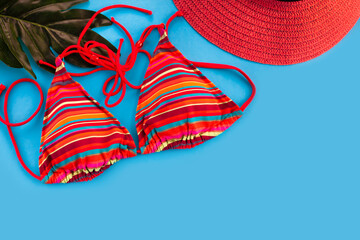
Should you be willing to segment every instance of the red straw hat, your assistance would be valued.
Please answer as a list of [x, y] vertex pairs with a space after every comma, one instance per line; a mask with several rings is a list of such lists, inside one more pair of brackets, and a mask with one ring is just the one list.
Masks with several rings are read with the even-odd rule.
[[338, 43], [352, 28], [360, 17], [360, 0], [313, 0], [291, 1], [265, 0], [174, 0], [177, 7], [183, 14], [186, 20], [203, 36], [211, 42], [228, 52], [249, 60], [267, 64], [284, 65], [299, 63], [315, 58], [328, 50]]

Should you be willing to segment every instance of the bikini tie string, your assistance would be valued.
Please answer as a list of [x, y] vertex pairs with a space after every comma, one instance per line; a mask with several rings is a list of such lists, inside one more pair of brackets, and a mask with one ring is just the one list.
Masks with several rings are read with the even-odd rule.
[[[151, 11], [144, 9], [127, 5], [118, 4], [106, 7], [101, 9], [94, 14], [80, 34], [77, 44], [68, 47], [57, 57], [61, 59], [75, 53], [79, 54], [82, 58], [84, 60], [90, 64], [98, 67], [97, 69], [82, 73], [69, 73], [71, 76], [78, 77], [89, 75], [99, 71], [113, 71], [116, 73], [106, 80], [103, 85], [102, 91], [105, 96], [105, 105], [110, 108], [118, 105], [123, 99], [125, 95], [127, 86], [128, 86], [134, 89], [140, 89], [142, 85], [135, 85], [129, 82], [125, 76], [126, 72], [132, 69], [139, 53], [145, 53], [149, 59], [151, 55], [146, 51], [141, 49], [143, 45], [143, 42], [149, 34], [148, 31], [154, 28], [164, 26], [160, 24], [148, 27], [144, 32], [139, 41], [135, 45], [135, 43], [131, 35], [126, 28], [112, 17], [111, 21], [121, 28], [125, 33], [130, 42], [131, 47], [131, 51], [124, 65], [120, 63], [120, 55], [121, 49], [124, 39], [121, 37], [116, 54], [104, 44], [92, 40], [85, 43], [82, 47], [81, 42], [86, 32], [90, 27], [97, 15], [104, 11], [115, 8], [129, 8], [151, 15]], [[121, 94], [118, 100], [113, 103], [109, 103], [111, 97], [116, 95], [121, 92]], [[96, 49], [102, 49], [106, 54], [105, 56], [93, 51]], [[56, 69], [56, 67], [43, 61], [39, 61], [39, 63]], [[114, 81], [109, 91], [106, 90], [113, 79]]]
[[[4, 117], [3, 119], [0, 115], [0, 122], [1, 122], [6, 125], [13, 145], [15, 149], [16, 154], [21, 164], [26, 171], [33, 177], [39, 180], [43, 179], [42, 178], [34, 173], [27, 167], [22, 158], [11, 127], [16, 127], [24, 125], [31, 121], [39, 112], [42, 106], [44, 99], [43, 92], [39, 84], [39, 83], [32, 79], [24, 78], [16, 81], [12, 83], [8, 89], [5, 94], [4, 107]], [[18, 84], [23, 82], [29, 82], [35, 85], [37, 88], [39, 92], [40, 96], [40, 101], [38, 106], [35, 112], [27, 119], [22, 122], [16, 123], [10, 123], [8, 115], [8, 100], [11, 90]], [[6, 88], [4, 85], [0, 84], [0, 95]]]

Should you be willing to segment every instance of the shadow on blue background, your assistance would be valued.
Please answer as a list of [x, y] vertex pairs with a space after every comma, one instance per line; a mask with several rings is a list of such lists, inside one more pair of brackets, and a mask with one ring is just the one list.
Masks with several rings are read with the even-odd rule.
[[[205, 40], [190, 27], [184, 19], [178, 18], [171, 25], [170, 40], [190, 60], [230, 64], [240, 67], [254, 80], [258, 91], [256, 97], [241, 119], [222, 135], [191, 150], [175, 150], [122, 160], [99, 177], [90, 182], [62, 185], [45, 185], [32, 178], [21, 167], [17, 159], [5, 126], [0, 124], [0, 239], [136, 239], [272, 239], [276, 240], [299, 239], [360, 239], [359, 220], [360, 115], [359, 110], [360, 97], [359, 56], [360, 24], [358, 23], [344, 39], [332, 49], [316, 59], [300, 64], [289, 66], [269, 66], [243, 60], [223, 51]], [[135, 1], [120, 1], [152, 10], [155, 15], [149, 16], [128, 10], [112, 10], [105, 15], [113, 16], [127, 27], [137, 40], [148, 25], [166, 21], [176, 10], [171, 0]], [[13, 129], [25, 162], [34, 172], [38, 173], [37, 165], [43, 113], [43, 108], [41, 113], [27, 125]], [[15, 88], [10, 98], [9, 112], [12, 123], [21, 121], [36, 109], [39, 99], [36, 88], [30, 84], [25, 83]], [[238, 103], [242, 102], [250, 95], [250, 88], [242, 78], [232, 71], [203, 69], [204, 73], [221, 89]], [[136, 136], [134, 116], [139, 91], [128, 89], [125, 99], [119, 106], [109, 110]], [[100, 73], [92, 76], [77, 79], [92, 96], [103, 104], [102, 85], [109, 75]], [[0, 62], [0, 82], [8, 86], [18, 78], [29, 77], [25, 70], [12, 69]], [[126, 75], [134, 83], [139, 84], [144, 76], [147, 64], [147, 58], [142, 55], [136, 67]], [[120, 37], [125, 37], [117, 27], [106, 27], [96, 30], [117, 46]], [[31, 63], [38, 77], [38, 81], [46, 94], [53, 76]], [[94, 10], [119, 2], [112, 0], [87, 3], [78, 6]], [[159, 36], [154, 32], [146, 43], [146, 49], [152, 51], [157, 43]], [[128, 42], [122, 53], [126, 57], [130, 49]], [[84, 71], [68, 64], [69, 71]], [[3, 117], [3, 95], [0, 102]]]

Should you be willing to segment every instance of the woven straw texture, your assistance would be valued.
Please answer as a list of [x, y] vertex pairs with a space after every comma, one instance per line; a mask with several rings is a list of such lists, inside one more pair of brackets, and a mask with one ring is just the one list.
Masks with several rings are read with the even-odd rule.
[[315, 58], [328, 50], [338, 43], [350, 30], [360, 17], [360, 0], [306, 0], [294, 2], [285, 2], [273, 0], [174, 0], [176, 7], [183, 12], [185, 18], [193, 27], [197, 31], [208, 40], [224, 50], [243, 58], [257, 62], [276, 65], [288, 65], [303, 62]]

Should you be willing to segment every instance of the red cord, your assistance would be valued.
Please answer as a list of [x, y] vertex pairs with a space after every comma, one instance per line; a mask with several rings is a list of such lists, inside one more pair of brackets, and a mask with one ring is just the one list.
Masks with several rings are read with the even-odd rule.
[[252, 91], [251, 95], [243, 104], [240, 108], [241, 111], [244, 111], [252, 101], [256, 93], [256, 88], [253, 82], [247, 74], [240, 69], [236, 67], [230, 65], [222, 64], [210, 63], [198, 62], [190, 61], [197, 67], [207, 68], [222, 69], [232, 69], [237, 71], [243, 75], [247, 80], [251, 86], [252, 87]]
[[[12, 83], [6, 92], [5, 96], [4, 105], [4, 113], [5, 119], [3, 119], [0, 115], [0, 121], [7, 126], [8, 131], [17, 156], [20, 162], [23, 167], [30, 175], [39, 180], [41, 180], [41, 177], [32, 172], [25, 164], [22, 158], [18, 147], [13, 133], [11, 127], [15, 127], [23, 125], [29, 122], [37, 115], [40, 110], [44, 100], [43, 93], [41, 88], [39, 84], [35, 81], [32, 79], [24, 78], [16, 81]], [[28, 119], [22, 122], [18, 123], [11, 123], [9, 122], [8, 113], [8, 98], [10, 93], [14, 86], [22, 82], [28, 82], [32, 83], [37, 87], [41, 97], [40, 102], [37, 109], [36, 110]], [[5, 88], [5, 86], [1, 84], [0, 87], [0, 96], [1, 94]]]
[[169, 26], [172, 21], [177, 17], [179, 17], [183, 16], [183, 13], [181, 11], [177, 11], [176, 13], [171, 16], [168, 20], [166, 24], [166, 33], [168, 33]]
[[39, 63], [43, 65], [47, 66], [51, 68], [55, 69], [57, 68], [53, 65], [42, 60], [39, 60]]
[[[145, 50], [141, 50], [142, 45], [135, 44], [130, 34], [124, 26], [119, 23], [112, 17], [111, 21], [120, 27], [124, 31], [130, 42], [132, 51], [124, 65], [120, 64], [120, 52], [124, 39], [121, 39], [116, 54], [112, 51], [104, 44], [93, 41], [88, 41], [81, 47], [81, 42], [86, 32], [90, 27], [97, 15], [104, 11], [116, 8], [130, 8], [151, 15], [151, 11], [144, 9], [127, 5], [120, 4], [114, 5], [103, 8], [98, 11], [93, 15], [80, 34], [77, 44], [68, 47], [57, 57], [62, 59], [71, 54], [78, 53], [86, 62], [99, 67], [94, 70], [82, 73], [70, 73], [71, 76], [79, 77], [91, 74], [95, 72], [107, 70], [114, 71], [115, 75], [106, 80], [103, 86], [103, 93], [106, 95], [105, 102], [106, 107], [113, 107], [119, 104], [125, 96], [126, 90], [126, 86], [136, 89], [141, 88], [141, 85], [137, 86], [132, 84], [126, 79], [125, 74], [128, 71], [132, 69], [135, 63], [139, 52], [145, 53], [148, 57], [152, 57]], [[111, 97], [119, 93], [121, 90], [122, 92], [120, 98], [115, 103], [111, 104], [109, 102]], [[107, 56], [104, 56], [93, 51], [94, 48], [101, 48], [106, 52]], [[106, 92], [106, 89], [113, 78], [114, 82], [109, 92]], [[43, 61], [39, 61], [39, 63], [57, 69], [52, 65]]]
[[147, 14], [152, 15], [152, 11], [128, 5], [118, 4], [114, 5], [113, 5], [105, 7], [97, 11], [92, 17], [84, 28], [79, 37], [77, 45], [80, 46], [82, 38], [83, 38], [86, 32], [90, 27], [97, 15], [105, 11], [116, 8], [128, 8], [133, 9], [138, 11], [143, 12]]

